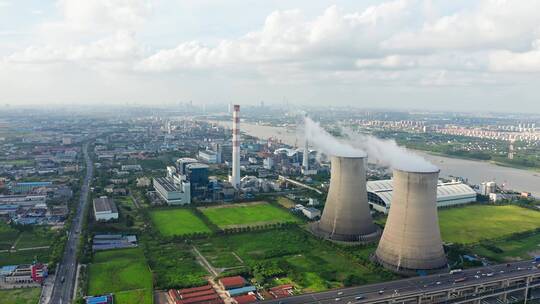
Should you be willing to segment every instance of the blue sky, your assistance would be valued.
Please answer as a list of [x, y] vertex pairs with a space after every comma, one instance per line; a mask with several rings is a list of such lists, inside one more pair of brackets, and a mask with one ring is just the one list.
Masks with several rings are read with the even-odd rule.
[[538, 83], [540, 79], [540, 20], [536, 12], [540, 11], [540, 2], [535, 0], [433, 1], [407, 0], [383, 1], [310, 1], [230, 0], [226, 1], [192, 0], [185, 1], [103, 0], [20, 1], [0, 0], [0, 85], [0, 103], [19, 104], [123, 104], [127, 102], [142, 104], [165, 105], [191, 100], [195, 103], [231, 102], [246, 103], [278, 103], [284, 100], [297, 104], [346, 105], [373, 107], [471, 111], [540, 111]]

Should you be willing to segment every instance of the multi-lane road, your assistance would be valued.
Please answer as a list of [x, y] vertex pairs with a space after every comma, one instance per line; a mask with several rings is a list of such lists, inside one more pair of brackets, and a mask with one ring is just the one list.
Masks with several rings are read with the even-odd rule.
[[449, 273], [412, 278], [362, 286], [346, 288], [330, 291], [300, 295], [286, 298], [264, 301], [264, 303], [287, 304], [330, 303], [359, 303], [376, 301], [411, 295], [412, 296], [428, 292], [430, 293], [434, 292], [447, 290], [450, 288], [457, 288], [470, 286], [523, 276], [530, 274], [538, 274], [540, 277], [540, 269], [537, 268], [538, 263], [530, 260], [508, 264], [493, 265], [484, 267], [465, 270], [459, 273], [449, 274]]
[[77, 247], [79, 243], [80, 236], [84, 212], [88, 203], [88, 196], [90, 184], [93, 176], [93, 164], [88, 154], [88, 144], [83, 144], [83, 152], [86, 165], [86, 173], [81, 190], [78, 206], [69, 232], [69, 236], [63, 257], [57, 268], [54, 285], [51, 297], [48, 303], [53, 304], [62, 304], [71, 303], [73, 297], [77, 268]]

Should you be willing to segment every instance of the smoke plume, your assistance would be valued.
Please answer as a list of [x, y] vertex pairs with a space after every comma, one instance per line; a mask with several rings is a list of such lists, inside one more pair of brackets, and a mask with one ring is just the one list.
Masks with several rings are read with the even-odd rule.
[[361, 134], [348, 129], [343, 130], [348, 139], [339, 139], [334, 137], [321, 127], [319, 123], [315, 122], [307, 116], [304, 119], [303, 128], [305, 139], [309, 141], [311, 145], [315, 146], [318, 151], [328, 155], [351, 157], [363, 157], [367, 156], [370, 162], [375, 163], [395, 169], [413, 172], [433, 172], [438, 170], [438, 168], [420, 156], [402, 147], [398, 146], [394, 140], [383, 140], [370, 135]]
[[431, 163], [420, 156], [400, 146], [393, 140], [385, 140], [369, 135], [357, 133], [349, 129], [345, 129], [344, 132], [349, 137], [351, 145], [367, 152], [369, 161], [396, 169], [413, 172], [433, 172], [439, 170], [436, 166]]
[[361, 149], [353, 147], [350, 143], [336, 138], [321, 127], [319, 123], [315, 122], [308, 117], [305, 116], [303, 128], [305, 138], [309, 143], [317, 148], [317, 150], [327, 155], [350, 157], [365, 157], [366, 153]]

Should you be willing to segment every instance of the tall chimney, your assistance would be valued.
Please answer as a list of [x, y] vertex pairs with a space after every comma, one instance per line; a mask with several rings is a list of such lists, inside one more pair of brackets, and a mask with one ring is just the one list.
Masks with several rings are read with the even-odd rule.
[[306, 138], [303, 153], [303, 159], [302, 166], [306, 173], [309, 169], [309, 153], [308, 142]]
[[234, 188], [238, 189], [240, 185], [240, 118], [239, 114], [240, 110], [240, 105], [234, 105], [233, 118], [232, 141], [232, 172], [230, 181]]
[[312, 229], [314, 233], [324, 238], [336, 241], [349, 242], [368, 242], [375, 241], [380, 235], [380, 230], [373, 222], [368, 202], [366, 186], [366, 180], [365, 157], [350, 157], [332, 156], [331, 161], [331, 174], [330, 185], [326, 202], [320, 221], [312, 224]]
[[393, 191], [389, 215], [375, 255], [376, 260], [386, 268], [399, 273], [414, 275], [419, 271], [426, 272], [435, 272], [447, 268], [447, 262], [443, 247], [438, 220], [436, 201], [437, 197], [438, 170], [431, 172], [410, 172], [399, 170], [394, 170], [393, 177]]

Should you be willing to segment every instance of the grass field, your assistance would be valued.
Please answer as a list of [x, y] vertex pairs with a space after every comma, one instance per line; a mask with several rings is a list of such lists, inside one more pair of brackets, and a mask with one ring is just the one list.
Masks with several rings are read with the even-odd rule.
[[160, 209], [151, 211], [150, 214], [152, 221], [159, 232], [164, 236], [176, 236], [194, 233], [209, 233], [211, 232], [210, 228], [190, 210], [189, 209], [173, 208], [169, 208], [167, 209]]
[[15, 229], [11, 228], [10, 226], [6, 224], [2, 221], [0, 221], [0, 250], [10, 249], [13, 244], [18, 237], [19, 233], [20, 232]]
[[[354, 278], [356, 284], [380, 282], [389, 279], [388, 274], [371, 264], [362, 264], [352, 255], [341, 252], [325, 243], [318, 240], [297, 228], [283, 230], [274, 230], [258, 232], [242, 233], [196, 241], [195, 245], [214, 267], [225, 268], [248, 266], [252, 269], [267, 269], [262, 272], [277, 272], [283, 281], [291, 280], [304, 291], [320, 291], [343, 286], [348, 279]], [[256, 270], [254, 270], [255, 279], [259, 280]]]
[[40, 292], [41, 294], [41, 288], [25, 288], [23, 289], [0, 290], [0, 303], [5, 304], [35, 304], [39, 302]]
[[529, 259], [535, 256], [540, 256], [540, 234], [537, 234], [514, 240], [503, 240], [490, 243], [491, 246], [494, 246], [503, 252], [496, 252], [487, 247], [481, 245], [473, 246], [472, 251], [491, 260], [499, 262], [503, 262], [519, 260]]
[[[96, 253], [93, 262], [89, 267], [88, 295], [97, 295], [111, 293], [115, 293], [115, 303], [124, 304], [139, 303], [152, 304], [152, 292], [153, 288], [152, 275], [146, 263], [142, 250], [138, 248], [126, 249], [105, 251]], [[119, 294], [116, 298], [117, 292]]]
[[485, 239], [490, 239], [499, 238], [510, 235], [514, 233], [532, 230], [540, 227], [540, 212], [511, 205], [498, 206], [486, 205], [472, 205], [469, 206], [439, 210], [439, 221], [443, 240], [447, 242], [464, 243], [462, 244], [473, 243]]
[[49, 246], [54, 237], [55, 233], [51, 231], [48, 227], [36, 227], [31, 231], [24, 231], [20, 234], [19, 239], [16, 246], [17, 249], [26, 248], [40, 247], [45, 246]]
[[28, 250], [13, 252], [12, 253], [4, 252], [0, 253], [0, 266], [8, 265], [27, 264], [31, 263], [35, 260], [42, 262], [48, 262], [50, 253], [48, 249], [39, 249], [37, 250]]
[[275, 206], [269, 204], [265, 202], [259, 202], [255, 203], [250, 203], [229, 205], [210, 207], [200, 207], [199, 210], [213, 223], [222, 228], [245, 226], [251, 226], [275, 223], [293, 222], [300, 221], [294, 215], [287, 211]]

